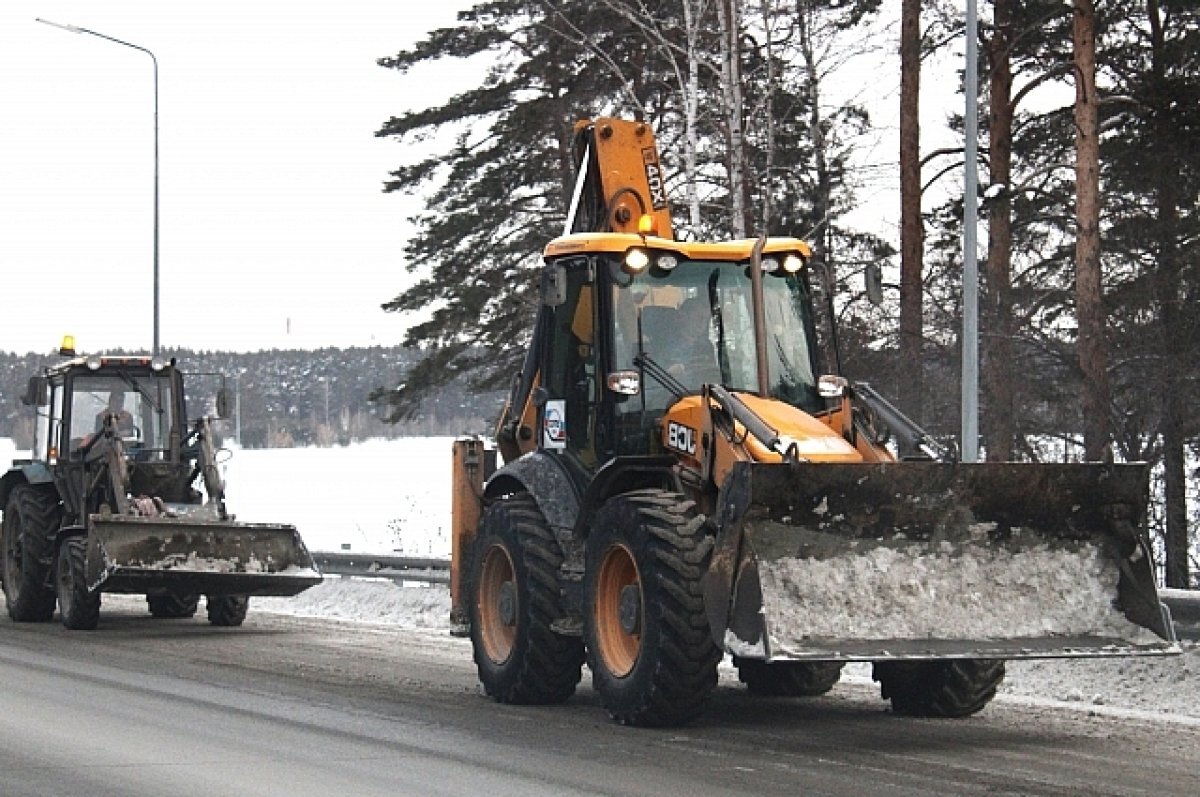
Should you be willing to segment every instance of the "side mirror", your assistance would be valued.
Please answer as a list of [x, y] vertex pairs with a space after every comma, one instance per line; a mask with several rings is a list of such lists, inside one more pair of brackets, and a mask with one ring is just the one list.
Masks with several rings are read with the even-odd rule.
[[625, 396], [631, 396], [638, 395], [641, 391], [641, 384], [639, 371], [634, 370], [612, 372], [608, 376], [606, 382], [607, 389], [618, 395]]
[[875, 306], [879, 306], [883, 304], [882, 281], [882, 272], [878, 263], [869, 263], [864, 270], [865, 291], [869, 301]]
[[222, 386], [218, 391], [216, 397], [216, 410], [218, 419], [226, 419], [230, 417], [231, 413], [231, 400], [228, 388]]
[[567, 281], [565, 268], [557, 263], [546, 266], [541, 272], [540, 293], [541, 302], [545, 305], [551, 307], [556, 307], [565, 303]]
[[30, 378], [28, 382], [26, 391], [22, 398], [22, 403], [28, 406], [46, 406], [49, 402], [49, 382], [47, 378], [42, 376], [36, 376]]
[[824, 398], [840, 398], [846, 394], [848, 389], [848, 382], [844, 377], [837, 375], [825, 374], [818, 377], [818, 394]]

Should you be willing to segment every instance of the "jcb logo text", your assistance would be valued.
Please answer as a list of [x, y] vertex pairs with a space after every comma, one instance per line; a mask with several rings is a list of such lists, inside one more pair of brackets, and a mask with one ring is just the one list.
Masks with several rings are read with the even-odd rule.
[[673, 422], [669, 422], [668, 429], [667, 445], [671, 448], [692, 455], [696, 453], [697, 433], [695, 429]]

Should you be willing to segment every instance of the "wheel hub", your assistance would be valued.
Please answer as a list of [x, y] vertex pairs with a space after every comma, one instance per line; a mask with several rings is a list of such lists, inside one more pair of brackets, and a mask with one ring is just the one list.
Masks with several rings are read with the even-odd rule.
[[515, 626], [517, 619], [517, 601], [515, 583], [508, 579], [500, 585], [498, 593], [498, 612], [501, 623], [505, 626]]
[[621, 588], [620, 593], [618, 610], [620, 626], [627, 635], [640, 634], [641, 616], [641, 592], [638, 584], [629, 584]]

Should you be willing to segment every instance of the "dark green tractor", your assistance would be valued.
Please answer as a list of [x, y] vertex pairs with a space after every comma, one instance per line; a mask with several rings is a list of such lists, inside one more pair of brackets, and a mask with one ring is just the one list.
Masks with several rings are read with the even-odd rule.
[[[158, 617], [191, 617], [205, 595], [209, 621], [216, 625], [237, 626], [245, 619], [250, 595], [294, 595], [322, 580], [296, 529], [292, 525], [238, 523], [225, 511], [224, 490], [208, 418], [187, 422], [183, 376], [174, 362], [141, 356], [72, 357], [31, 378], [23, 401], [37, 413], [32, 457], [18, 461], [0, 479], [2, 578], [9, 616], [16, 622], [48, 621], [57, 606], [63, 625], [74, 630], [97, 627], [102, 592], [145, 594], [152, 614]], [[227, 403], [223, 390], [218, 393], [218, 415]]]

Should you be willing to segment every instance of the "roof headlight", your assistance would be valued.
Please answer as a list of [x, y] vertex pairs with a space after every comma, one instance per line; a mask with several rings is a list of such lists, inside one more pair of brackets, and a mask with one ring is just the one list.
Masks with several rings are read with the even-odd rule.
[[673, 254], [667, 253], [659, 256], [655, 264], [661, 269], [665, 271], [671, 271], [678, 265], [679, 261], [678, 257]]
[[102, 364], [101, 358], [97, 355], [92, 355], [87, 358], [86, 363], [87, 367], [91, 370], [99, 370]]
[[762, 272], [773, 273], [779, 271], [780, 263], [778, 259], [774, 257], [763, 257], [760, 262]]
[[650, 262], [650, 257], [646, 250], [639, 248], [632, 248], [626, 252], [624, 260], [625, 269], [629, 272], [634, 273], [639, 273], [647, 268]]
[[797, 254], [793, 253], [789, 253], [783, 258], [782, 267], [786, 273], [793, 274], [798, 272], [803, 268], [804, 262], [803, 258]]
[[150, 362], [150, 366], [153, 371], [162, 371], [166, 366], [166, 362], [162, 359], [158, 357], [153, 357]]

